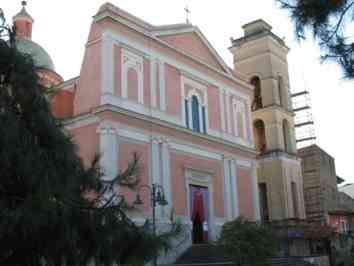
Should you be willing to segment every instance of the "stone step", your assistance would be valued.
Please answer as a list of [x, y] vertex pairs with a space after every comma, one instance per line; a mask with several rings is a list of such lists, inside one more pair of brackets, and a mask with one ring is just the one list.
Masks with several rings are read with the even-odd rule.
[[[226, 255], [220, 246], [208, 244], [200, 244], [198, 245], [193, 245], [182, 254], [176, 261], [172, 266], [233, 266], [234, 264], [231, 258]], [[266, 261], [262, 264], [256, 266], [312, 266], [312, 264], [301, 259], [296, 257], [275, 257]], [[248, 266], [253, 266], [252, 264]]]

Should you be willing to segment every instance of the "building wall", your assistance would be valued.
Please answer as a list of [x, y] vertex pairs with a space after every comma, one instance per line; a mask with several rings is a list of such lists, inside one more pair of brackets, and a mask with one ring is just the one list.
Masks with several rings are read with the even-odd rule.
[[299, 155], [302, 159], [302, 165], [304, 180], [304, 189], [306, 209], [308, 218], [315, 221], [326, 223], [328, 211], [338, 209], [338, 192], [336, 180], [337, 180], [335, 169], [334, 159], [324, 151], [314, 144], [313, 146], [306, 147], [299, 150]]

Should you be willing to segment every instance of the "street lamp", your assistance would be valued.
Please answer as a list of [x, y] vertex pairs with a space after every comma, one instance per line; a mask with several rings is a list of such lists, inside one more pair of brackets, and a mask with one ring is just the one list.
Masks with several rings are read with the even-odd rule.
[[[151, 186], [145, 185], [138, 187], [138, 192], [136, 196], [136, 200], [134, 201], [134, 205], [142, 205], [143, 203], [140, 196], [140, 190], [144, 188], [146, 188], [150, 191], [150, 195], [152, 210], [152, 220], [153, 232], [154, 238], [156, 235], [156, 214], [155, 209], [157, 205], [164, 206], [168, 205], [168, 203], [165, 197], [164, 189], [163, 188], [160, 184], [154, 183]], [[157, 266], [157, 257], [156, 250], [154, 255], [153, 262], [153, 266]]]

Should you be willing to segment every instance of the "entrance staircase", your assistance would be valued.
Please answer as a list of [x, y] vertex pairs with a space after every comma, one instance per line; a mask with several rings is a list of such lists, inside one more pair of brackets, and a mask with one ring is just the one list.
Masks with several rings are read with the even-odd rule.
[[[193, 245], [188, 249], [178, 258], [173, 266], [233, 266], [234, 264], [230, 258], [226, 256], [220, 247], [216, 245], [206, 244], [202, 244], [198, 245]], [[313, 264], [309, 263], [298, 258], [290, 257], [275, 257], [266, 261], [262, 264], [256, 266], [313, 266]], [[252, 264], [248, 266], [253, 266]]]

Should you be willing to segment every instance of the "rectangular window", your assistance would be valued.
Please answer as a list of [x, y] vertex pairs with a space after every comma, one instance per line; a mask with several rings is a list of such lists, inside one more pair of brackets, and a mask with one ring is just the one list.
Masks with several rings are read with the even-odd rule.
[[264, 221], [268, 221], [269, 219], [268, 201], [267, 196], [267, 188], [266, 183], [259, 183], [259, 188], [260, 202], [261, 220]]

